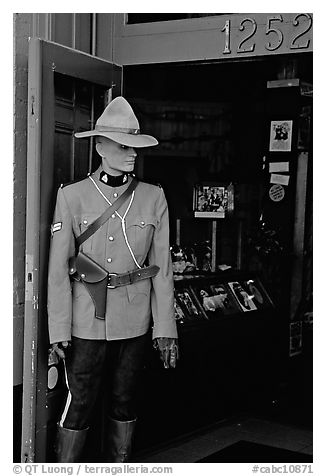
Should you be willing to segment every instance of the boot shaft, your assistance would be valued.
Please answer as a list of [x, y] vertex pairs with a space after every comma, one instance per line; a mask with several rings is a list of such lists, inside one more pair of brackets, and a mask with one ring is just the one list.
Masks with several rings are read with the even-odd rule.
[[134, 433], [137, 420], [125, 421], [121, 421], [115, 420], [109, 417], [108, 420], [108, 433], [107, 442], [108, 456], [109, 462], [128, 462], [130, 458]]
[[57, 463], [69, 463], [80, 462], [82, 453], [84, 446], [88, 430], [88, 428], [81, 430], [73, 430], [62, 427], [57, 424], [57, 434], [55, 446], [55, 450], [57, 457]]

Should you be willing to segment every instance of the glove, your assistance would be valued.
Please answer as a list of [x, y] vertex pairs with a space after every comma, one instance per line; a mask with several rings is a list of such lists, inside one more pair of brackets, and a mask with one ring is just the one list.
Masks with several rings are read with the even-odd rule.
[[65, 359], [65, 354], [64, 349], [69, 349], [67, 348], [71, 346], [71, 342], [65, 341], [61, 342], [52, 344], [52, 346], [50, 352], [55, 353], [59, 358], [64, 359]]
[[178, 343], [177, 339], [173, 338], [163, 337], [158, 337], [160, 338], [155, 338], [153, 342], [153, 346], [155, 350], [159, 350], [160, 354], [160, 358], [163, 362], [165, 368], [176, 368], [176, 360], [179, 359], [179, 352]]

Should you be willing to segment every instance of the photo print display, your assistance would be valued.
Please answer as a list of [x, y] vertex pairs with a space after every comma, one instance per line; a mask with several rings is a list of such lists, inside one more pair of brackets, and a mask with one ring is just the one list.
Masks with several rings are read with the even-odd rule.
[[213, 284], [215, 285], [210, 285], [210, 287], [216, 300], [221, 303], [221, 307], [223, 312], [223, 314], [227, 315], [232, 314], [239, 312], [239, 309], [235, 299], [234, 298], [232, 294], [227, 288], [226, 286], [222, 284], [216, 284], [218, 285]]
[[268, 296], [261, 283], [257, 280], [250, 279], [245, 281], [241, 281], [241, 285], [244, 290], [248, 295], [251, 301], [256, 307], [258, 309], [270, 307], [272, 304]]
[[185, 316], [185, 319], [189, 320], [198, 320], [196, 319], [206, 318], [206, 317], [202, 310], [196, 303], [194, 299], [191, 294], [190, 290], [186, 288], [176, 291], [177, 302], [181, 308]]
[[248, 293], [238, 281], [233, 281], [235, 282], [229, 282], [228, 285], [232, 291], [233, 294], [239, 304], [242, 311], [245, 312], [256, 310], [257, 310], [257, 306], [256, 305], [253, 301], [253, 295]]
[[184, 323], [185, 319], [185, 315], [178, 302], [175, 296], [174, 302], [175, 320], [179, 321], [181, 324]]
[[205, 313], [208, 318], [213, 317], [224, 315], [233, 314], [239, 311], [237, 304], [235, 302], [233, 297], [230, 292], [226, 290], [225, 286], [221, 284], [214, 285], [210, 285], [205, 285], [192, 286], [193, 293], [198, 301], [202, 307]]

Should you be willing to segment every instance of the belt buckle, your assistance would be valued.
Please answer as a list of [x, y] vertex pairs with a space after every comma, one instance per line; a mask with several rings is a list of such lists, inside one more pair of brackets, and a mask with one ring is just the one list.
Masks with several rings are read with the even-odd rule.
[[[118, 276], [118, 274], [116, 273], [110, 273], [108, 274], [109, 278], [109, 282], [110, 282], [111, 276]], [[116, 288], [117, 286], [112, 285], [108, 284], [107, 287], [107, 288], [112, 289]]]

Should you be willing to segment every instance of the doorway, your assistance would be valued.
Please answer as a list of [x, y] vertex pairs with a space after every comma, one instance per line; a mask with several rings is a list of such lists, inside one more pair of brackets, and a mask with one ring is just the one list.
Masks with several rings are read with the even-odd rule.
[[96, 167], [91, 142], [75, 141], [73, 132], [90, 129], [102, 110], [110, 95], [114, 97], [121, 94], [121, 68], [101, 59], [52, 43], [33, 38], [30, 42], [28, 91], [29, 97], [27, 178], [26, 259], [26, 287], [24, 339], [24, 376], [22, 422], [22, 441], [21, 462], [42, 462], [53, 461], [53, 437], [65, 390], [62, 366], [58, 362], [48, 361], [48, 351], [49, 345], [47, 325], [47, 273], [50, 238], [50, 229], [54, 208], [57, 188], [62, 183], [80, 179]]

